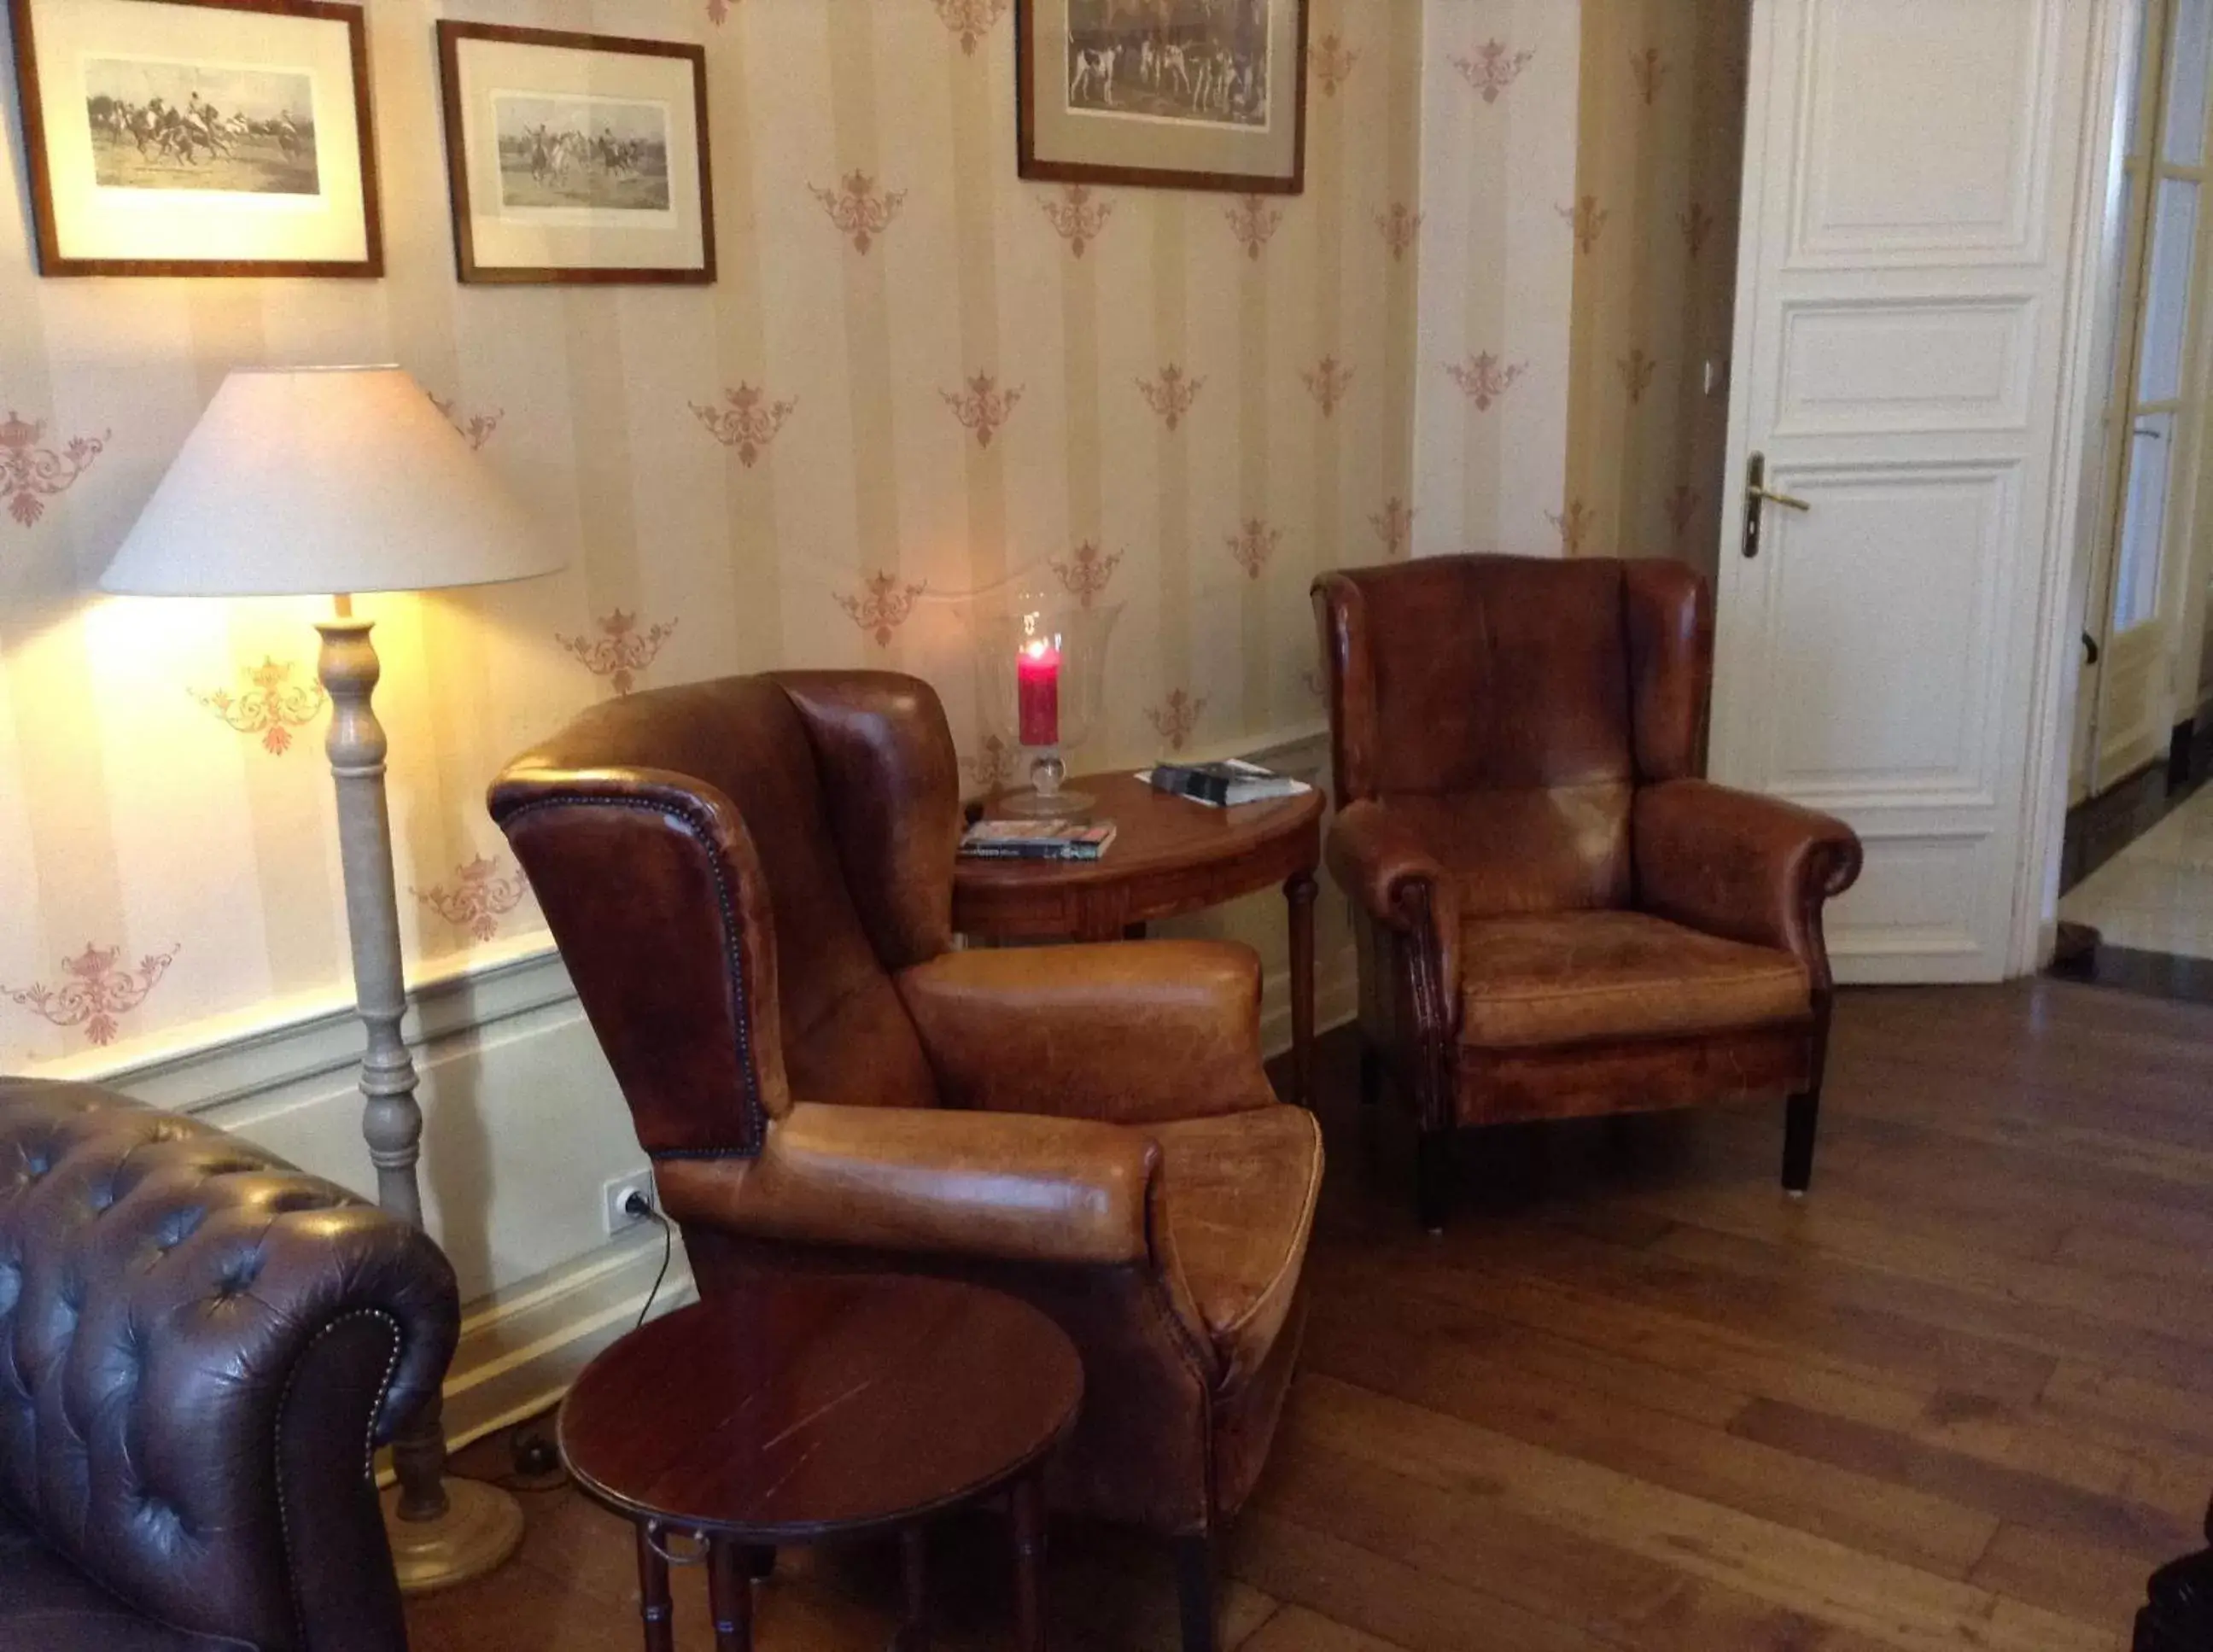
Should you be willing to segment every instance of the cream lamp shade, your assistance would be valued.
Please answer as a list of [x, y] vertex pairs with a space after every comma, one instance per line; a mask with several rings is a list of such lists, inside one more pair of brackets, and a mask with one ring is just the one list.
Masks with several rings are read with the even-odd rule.
[[107, 592], [155, 595], [347, 594], [492, 583], [549, 574], [564, 564], [515, 498], [408, 375], [396, 366], [234, 371], [223, 382], [101, 579]]

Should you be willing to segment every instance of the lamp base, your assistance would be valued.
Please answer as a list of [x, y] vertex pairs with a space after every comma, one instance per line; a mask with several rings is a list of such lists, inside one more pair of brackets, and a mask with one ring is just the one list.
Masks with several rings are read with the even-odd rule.
[[1001, 795], [991, 801], [995, 813], [1022, 818], [1087, 820], [1096, 800], [1093, 793], [1060, 790], [1049, 793], [1029, 788]]
[[396, 1485], [382, 1491], [381, 1501], [399, 1587], [406, 1594], [424, 1593], [463, 1583], [490, 1573], [506, 1562], [521, 1545], [525, 1522], [520, 1504], [505, 1492], [481, 1482], [449, 1477], [442, 1484], [448, 1505], [445, 1514], [428, 1521], [401, 1520], [396, 1512], [400, 1492]]

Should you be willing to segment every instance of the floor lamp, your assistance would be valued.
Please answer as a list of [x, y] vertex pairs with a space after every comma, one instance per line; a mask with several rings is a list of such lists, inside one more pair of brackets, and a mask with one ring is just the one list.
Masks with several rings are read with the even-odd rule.
[[[492, 583], [552, 573], [563, 564], [517, 503], [405, 372], [390, 367], [235, 371], [223, 382], [102, 577], [107, 592], [168, 596], [325, 595], [336, 599], [333, 616], [321, 622], [319, 672], [333, 708], [326, 748], [333, 775], [355, 988], [367, 1044], [360, 1073], [363, 1125], [382, 1208], [419, 1225], [423, 1216], [416, 1170], [422, 1125], [414, 1066], [399, 1030], [405, 1005], [385, 773], [387, 740], [369, 703], [380, 671], [368, 620], [352, 614], [351, 594]], [[423, 1589], [460, 1582], [497, 1567], [521, 1541], [521, 1514], [514, 1500], [491, 1485], [446, 1478], [442, 1419], [435, 1399], [393, 1445], [398, 1486], [386, 1496], [387, 1522], [403, 1588]]]

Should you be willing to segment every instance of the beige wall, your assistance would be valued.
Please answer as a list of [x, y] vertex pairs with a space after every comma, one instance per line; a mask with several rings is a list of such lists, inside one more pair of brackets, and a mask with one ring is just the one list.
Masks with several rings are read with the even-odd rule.
[[1568, 0], [1425, 0], [1421, 79], [1420, 279], [1414, 384], [1416, 440], [1414, 544], [1417, 555], [1488, 551], [1550, 555], [1559, 545], [1552, 521], [1564, 492], [1573, 241], [1561, 210], [1572, 198], [1576, 172], [1579, 15]]
[[[789, 663], [903, 667], [940, 686], [978, 780], [989, 764], [972, 714], [960, 600], [1027, 566], [1112, 564], [1104, 599], [1126, 604], [1113, 649], [1110, 724], [1084, 759], [1146, 759], [1176, 736], [1195, 748], [1252, 744], [1319, 718], [1305, 588], [1314, 570], [1395, 550], [1410, 497], [1416, 254], [1386, 232], [1417, 204], [1422, 16], [1415, 0], [1314, 0], [1312, 35], [1338, 69], [1312, 87], [1307, 193], [1252, 205], [1230, 196], [1032, 186], [1014, 178], [1011, 22], [1003, 0], [372, 1], [368, 9], [390, 273], [381, 282], [40, 280], [28, 255], [13, 85], [0, 127], [0, 438], [63, 454], [76, 438], [101, 444], [33, 522], [0, 517], [0, 1069], [33, 1070], [209, 1040], [342, 994], [346, 973], [334, 830], [313, 699], [282, 752], [208, 704], [249, 690], [258, 666], [300, 689], [313, 678], [312, 603], [100, 600], [84, 594], [226, 369], [243, 363], [398, 359], [450, 408], [575, 559], [566, 575], [494, 591], [369, 601], [384, 658], [399, 881], [411, 964], [448, 969], [542, 947], [543, 931], [479, 798], [500, 758], [617, 684], [595, 643], [637, 649], [641, 686]], [[454, 282], [430, 27], [442, 15], [692, 40], [707, 47], [722, 280], [703, 291], [463, 289]], [[786, 413], [758, 452], [722, 445], [700, 416], [744, 387]], [[837, 196], [863, 186], [899, 204], [864, 251], [832, 222]], [[956, 415], [977, 387], [1020, 395], [986, 445]], [[1142, 391], [1172, 369], [1201, 387], [1172, 430]], [[1056, 226], [1080, 204], [1096, 216], [1081, 238]], [[1248, 575], [1239, 541], [1268, 550]]]
[[1558, 509], [1558, 543], [1571, 554], [1675, 555], [1714, 572], [1728, 406], [1725, 377], [1705, 389], [1704, 363], [1725, 368], [1730, 349], [1750, 0], [1584, 0], [1574, 192], [1576, 210], [1564, 504]]

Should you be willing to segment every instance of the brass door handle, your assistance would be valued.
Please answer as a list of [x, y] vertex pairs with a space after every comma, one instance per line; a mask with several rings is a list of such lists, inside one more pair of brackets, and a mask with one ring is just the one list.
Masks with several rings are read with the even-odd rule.
[[1764, 454], [1754, 452], [1748, 457], [1747, 482], [1747, 509], [1741, 547], [1743, 557], [1748, 559], [1758, 557], [1760, 545], [1763, 506], [1768, 502], [1801, 512], [1811, 511], [1811, 503], [1801, 497], [1768, 488], [1765, 485], [1766, 463]]

